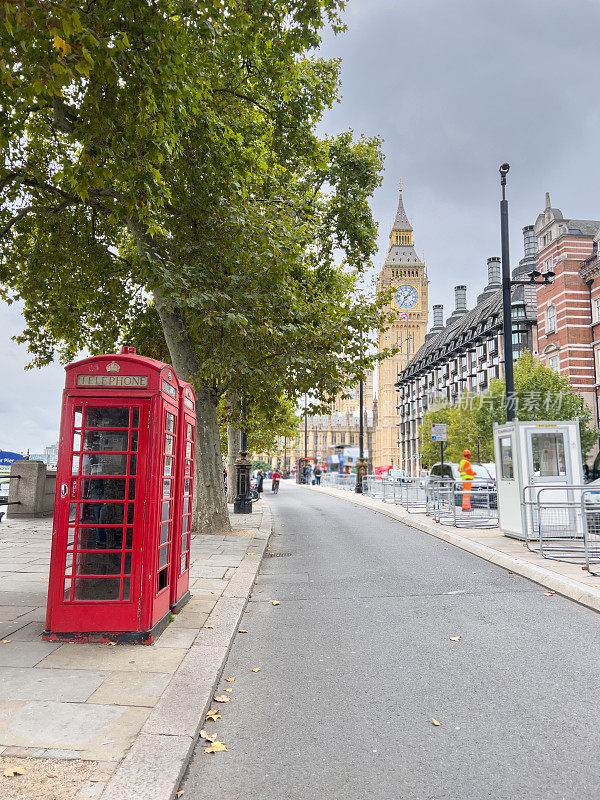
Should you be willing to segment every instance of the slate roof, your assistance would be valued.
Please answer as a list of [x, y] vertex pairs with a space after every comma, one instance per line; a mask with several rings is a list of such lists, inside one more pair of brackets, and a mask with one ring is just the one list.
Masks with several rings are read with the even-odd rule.
[[413, 229], [406, 214], [403, 204], [402, 190], [400, 187], [399, 194], [399, 201], [395, 219], [392, 227], [392, 231], [412, 231]]
[[565, 221], [568, 225], [569, 233], [580, 234], [592, 236], [596, 235], [600, 228], [600, 221], [590, 220], [582, 220], [570, 219]]
[[[499, 331], [502, 327], [503, 316], [502, 299], [502, 289], [495, 292], [462, 316], [449, 321], [445, 328], [425, 342], [413, 357], [408, 365], [401, 373], [397, 385], [428, 369], [435, 364], [446, 354], [449, 358], [454, 351], [464, 351], [468, 345], [478, 339], [486, 337], [493, 331]], [[519, 287], [513, 290], [513, 300], [518, 302], [520, 298], [521, 288]], [[527, 315], [521, 322], [531, 322], [534, 318]]]

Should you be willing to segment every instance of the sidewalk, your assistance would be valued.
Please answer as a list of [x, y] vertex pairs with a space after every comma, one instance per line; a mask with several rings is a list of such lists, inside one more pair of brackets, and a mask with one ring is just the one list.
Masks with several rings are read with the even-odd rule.
[[412, 528], [427, 533], [543, 586], [550, 590], [596, 611], [600, 611], [600, 577], [591, 575], [579, 565], [550, 560], [529, 551], [523, 542], [504, 536], [500, 528], [487, 528], [459, 529], [437, 523], [424, 514], [408, 513], [399, 506], [346, 490], [329, 487], [304, 486], [310, 490], [328, 494], [358, 505], [364, 506], [397, 520]]
[[[0, 534], [0, 798], [79, 800], [102, 797], [108, 800], [166, 800], [170, 798], [191, 753], [257, 573], [271, 530], [270, 512], [264, 502], [258, 502], [252, 515], [232, 516], [232, 535], [192, 535], [190, 581], [191, 599], [152, 646], [45, 642], [40, 638], [44, 625], [51, 537], [51, 519], [2, 521]], [[5, 769], [16, 766], [27, 774], [2, 778]]]

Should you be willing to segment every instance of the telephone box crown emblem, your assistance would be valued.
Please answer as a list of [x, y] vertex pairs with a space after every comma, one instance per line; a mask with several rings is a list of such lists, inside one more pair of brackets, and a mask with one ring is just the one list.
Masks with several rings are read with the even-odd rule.
[[118, 372], [120, 371], [120, 367], [118, 363], [114, 361], [113, 361], [106, 365], [106, 371], [111, 373], [114, 372]]

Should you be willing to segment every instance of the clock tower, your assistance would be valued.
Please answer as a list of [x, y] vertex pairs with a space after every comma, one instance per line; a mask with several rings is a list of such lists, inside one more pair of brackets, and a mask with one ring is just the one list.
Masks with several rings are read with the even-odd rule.
[[393, 290], [393, 299], [388, 307], [394, 314], [394, 319], [390, 326], [379, 333], [379, 350], [389, 347], [400, 348], [397, 354], [381, 362], [378, 367], [377, 422], [373, 460], [374, 467], [391, 465], [395, 468], [407, 468], [401, 463], [400, 432], [398, 425], [401, 421], [397, 410], [398, 402], [395, 384], [400, 372], [423, 344], [428, 324], [428, 280], [424, 261], [417, 256], [413, 241], [413, 230], [404, 210], [402, 189], [400, 185], [398, 207], [390, 235], [388, 254], [377, 281], [377, 292]]

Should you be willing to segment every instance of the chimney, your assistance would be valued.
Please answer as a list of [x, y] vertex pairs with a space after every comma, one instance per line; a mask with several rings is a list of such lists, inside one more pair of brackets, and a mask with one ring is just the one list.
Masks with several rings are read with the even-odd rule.
[[534, 225], [528, 225], [523, 228], [524, 248], [525, 257], [536, 257], [537, 249], [537, 238], [534, 232]]
[[488, 282], [486, 290], [495, 290], [501, 288], [502, 284], [501, 277], [501, 263], [499, 257], [491, 257], [487, 259]]
[[466, 285], [459, 285], [455, 287], [455, 310], [452, 315], [461, 315], [467, 313], [466, 293], [467, 289]]
[[535, 234], [533, 225], [528, 225], [523, 228], [524, 248], [524, 256], [513, 270], [512, 275], [513, 279], [521, 279], [528, 276], [532, 271], [536, 269], [537, 243], [537, 238]]
[[437, 304], [433, 306], [433, 325], [429, 332], [425, 335], [425, 342], [433, 338], [444, 329], [443, 314], [443, 305]]

